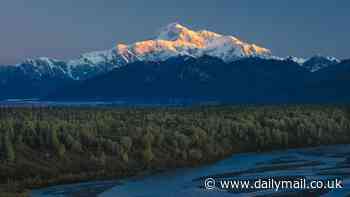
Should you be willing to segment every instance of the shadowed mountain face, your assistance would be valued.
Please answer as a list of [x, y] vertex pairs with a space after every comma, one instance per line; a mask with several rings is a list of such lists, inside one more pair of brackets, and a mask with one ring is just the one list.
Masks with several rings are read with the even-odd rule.
[[61, 75], [43, 75], [39, 76], [35, 75], [28, 75], [26, 71], [19, 68], [15, 66], [0, 66], [0, 99], [4, 99], [21, 98], [19, 99], [28, 98], [40, 98], [50, 93], [55, 91], [57, 87], [65, 86], [71, 83], [74, 81]]
[[315, 93], [317, 95], [325, 97], [331, 100], [335, 100], [346, 103], [350, 102], [350, 60], [345, 60], [340, 63], [336, 65], [323, 69], [315, 73], [315, 76], [313, 76], [311, 84], [313, 85], [309, 89], [310, 93]]
[[282, 58], [274, 56], [269, 49], [245, 42], [234, 36], [220, 34], [205, 30], [196, 31], [176, 23], [171, 23], [162, 29], [159, 34], [152, 39], [136, 42], [128, 45], [118, 44], [110, 50], [92, 52], [83, 54], [77, 59], [63, 61], [45, 57], [33, 59], [28, 59], [19, 64], [12, 66], [0, 66], [0, 99], [15, 99], [34, 98], [57, 100], [92, 100], [96, 99], [103, 100], [126, 98], [147, 99], [169, 99], [178, 98], [206, 100], [240, 103], [289, 103], [346, 102], [350, 100], [347, 91], [349, 80], [349, 61], [341, 61], [333, 57], [315, 56], [307, 59], [295, 57]]
[[[138, 62], [132, 63], [124, 67], [116, 69], [104, 75], [99, 76], [68, 87], [63, 88], [59, 91], [49, 96], [50, 99], [76, 100], [89, 99], [105, 100], [123, 98], [150, 99], [165, 99], [178, 98], [212, 100], [224, 102], [240, 103], [327, 103], [348, 102], [350, 97], [346, 90], [346, 84], [349, 84], [349, 62], [345, 61], [328, 69], [316, 72], [311, 72], [293, 61], [285, 60], [269, 60], [258, 58], [248, 58], [228, 63], [217, 58], [206, 56], [197, 59], [189, 57], [183, 56], [181, 57], [173, 58], [160, 62]], [[338, 96], [338, 92], [343, 92], [342, 96]]]

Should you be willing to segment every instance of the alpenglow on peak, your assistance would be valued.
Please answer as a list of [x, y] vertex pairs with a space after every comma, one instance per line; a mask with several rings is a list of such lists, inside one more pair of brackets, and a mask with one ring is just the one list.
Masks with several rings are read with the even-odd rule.
[[[272, 52], [268, 49], [242, 41], [234, 36], [227, 36], [205, 30], [195, 31], [178, 23], [172, 23], [160, 29], [162, 30], [159, 33], [154, 39], [137, 42], [129, 45], [122, 44], [118, 44], [113, 49], [98, 53], [94, 52], [83, 55], [85, 61], [91, 59], [89, 62], [104, 64], [106, 60], [108, 63], [113, 62], [118, 62], [122, 67], [122, 64], [129, 63], [137, 60], [140, 61], [163, 61], [169, 58], [183, 55], [184, 56], [200, 57], [205, 55], [217, 57], [227, 62], [234, 61], [241, 58], [254, 56], [263, 57], [270, 57]], [[94, 54], [99, 54], [99, 57], [94, 58]], [[99, 62], [95, 60], [102, 60]], [[101, 59], [101, 53], [103, 56]]]
[[[117, 44], [111, 49], [103, 51], [96, 51], [82, 54], [79, 58], [67, 61], [60, 61], [57, 67], [59, 71], [71, 78], [78, 80], [85, 79], [98, 74], [107, 72], [115, 68], [137, 61], [163, 61], [172, 57], [183, 56], [190, 56], [196, 58], [207, 55], [219, 58], [227, 62], [234, 61], [246, 57], [256, 57], [271, 58], [271, 50], [245, 42], [233, 36], [223, 35], [213, 32], [205, 30], [196, 31], [178, 23], [171, 23], [160, 29], [159, 34], [154, 39], [146, 40], [129, 44]], [[52, 72], [54, 65], [48, 63], [33, 64], [31, 70], [37, 70], [37, 67], [44, 67], [49, 66], [48, 69], [39, 69], [43, 71]], [[30, 66], [28, 62], [24, 62], [26, 67]], [[40, 73], [44, 75], [45, 73]]]
[[125, 52], [129, 57], [131, 53], [135, 55], [134, 59], [149, 61], [161, 61], [171, 57], [182, 55], [186, 55], [194, 57], [198, 57], [206, 55], [217, 57], [225, 61], [233, 61], [245, 57], [257, 56], [262, 57], [267, 57], [271, 56], [271, 51], [268, 49], [242, 41], [234, 36], [227, 36], [205, 30], [195, 31], [178, 23], [172, 23], [162, 28], [159, 34], [155, 39], [137, 42], [128, 46], [126, 51], [123, 47], [123, 52], [119, 52], [122, 56]]

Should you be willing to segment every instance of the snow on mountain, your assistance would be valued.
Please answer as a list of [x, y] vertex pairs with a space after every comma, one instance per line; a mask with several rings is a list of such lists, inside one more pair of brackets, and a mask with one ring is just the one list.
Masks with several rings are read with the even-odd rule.
[[308, 59], [293, 56], [289, 56], [283, 59], [286, 60], [292, 61], [300, 65], [303, 65], [307, 60]]
[[33, 78], [40, 78], [44, 76], [47, 77], [53, 76], [56, 77], [58, 76], [63, 77], [66, 75], [67, 71], [66, 63], [63, 61], [45, 57], [39, 57], [41, 58], [32, 59], [28, 59], [19, 64], [15, 65], [18, 68], [25, 74], [29, 75]]
[[305, 68], [311, 72], [315, 72], [324, 68], [337, 64], [341, 62], [342, 61], [334, 57], [317, 55], [310, 58], [303, 58], [291, 56], [284, 58], [273, 56], [270, 58], [273, 59], [283, 61], [292, 61], [300, 65], [300, 66]]
[[305, 67], [306, 68], [312, 72], [315, 72], [319, 70], [327, 67], [330, 66], [337, 64], [341, 62], [340, 60], [334, 57], [326, 57], [318, 55], [315, 56], [310, 58], [305, 60], [305, 61], [301, 66]]
[[199, 31], [194, 31], [177, 23], [171, 23], [160, 31], [158, 37], [154, 40], [149, 40], [136, 43], [128, 46], [129, 51], [133, 52], [138, 57], [143, 60], [148, 60], [155, 61], [164, 60], [171, 57], [182, 55], [186, 55], [194, 57], [200, 57], [204, 55], [208, 55], [220, 58], [227, 62], [236, 60], [243, 57], [258, 56], [271, 56], [271, 51], [268, 49], [244, 42], [232, 36], [226, 36], [205, 30]]
[[17, 65], [26, 73], [32, 73], [37, 77], [59, 75], [63, 77], [65, 76], [77, 80], [82, 80], [101, 73], [104, 73], [132, 62], [139, 61], [163, 61], [169, 58], [179, 56], [183, 56], [200, 57], [204, 55], [208, 55], [220, 58], [227, 62], [236, 60], [243, 57], [259, 56], [260, 57], [269, 57], [271, 54], [270, 50], [256, 45], [244, 42], [235, 37], [222, 35], [205, 30], [199, 31], [195, 31], [177, 23], [172, 23], [161, 29], [155, 39], [137, 42], [129, 45], [119, 44], [115, 47], [109, 50], [92, 52], [83, 54], [77, 59], [66, 61], [61, 61], [43, 57], [35, 59], [29, 59]]
[[323, 59], [320, 57], [316, 57], [305, 60], [305, 59], [294, 57], [281, 58], [272, 56], [270, 50], [257, 45], [245, 42], [233, 36], [223, 35], [213, 32], [205, 30], [195, 31], [177, 23], [171, 23], [160, 30], [159, 34], [154, 39], [137, 42], [129, 45], [122, 44], [118, 44], [113, 48], [109, 50], [91, 52], [83, 54], [76, 59], [65, 61], [42, 57], [35, 59], [29, 59], [17, 65], [22, 71], [28, 74], [32, 74], [35, 78], [46, 77], [55, 77], [68, 78], [76, 80], [83, 80], [125, 65], [137, 61], [163, 61], [172, 57], [181, 56], [188, 56], [196, 58], [206, 55], [219, 58], [226, 62], [231, 62], [242, 58], [251, 57], [258, 57], [266, 59], [291, 60], [309, 69], [313, 72], [328, 65], [340, 61], [335, 58], [327, 57]]

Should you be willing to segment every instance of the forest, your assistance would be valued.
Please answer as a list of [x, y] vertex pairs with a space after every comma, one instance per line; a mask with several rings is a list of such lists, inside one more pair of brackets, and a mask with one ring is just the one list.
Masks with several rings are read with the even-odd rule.
[[65, 183], [70, 183], [90, 180], [115, 179], [152, 172], [184, 167], [191, 167], [220, 160], [235, 153], [248, 152], [256, 152], [280, 149], [306, 147], [333, 144], [350, 144], [350, 108], [346, 106], [295, 106], [210, 106], [141, 108], [123, 107], [0, 107], [0, 196], [26, 196], [30, 189]]

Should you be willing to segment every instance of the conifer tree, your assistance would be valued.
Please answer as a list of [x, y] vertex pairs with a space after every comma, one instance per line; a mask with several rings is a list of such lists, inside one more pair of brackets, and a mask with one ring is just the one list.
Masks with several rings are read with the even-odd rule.
[[15, 160], [15, 152], [12, 141], [11, 140], [8, 135], [8, 133], [7, 131], [3, 137], [4, 154], [6, 160], [10, 162], [14, 162]]

